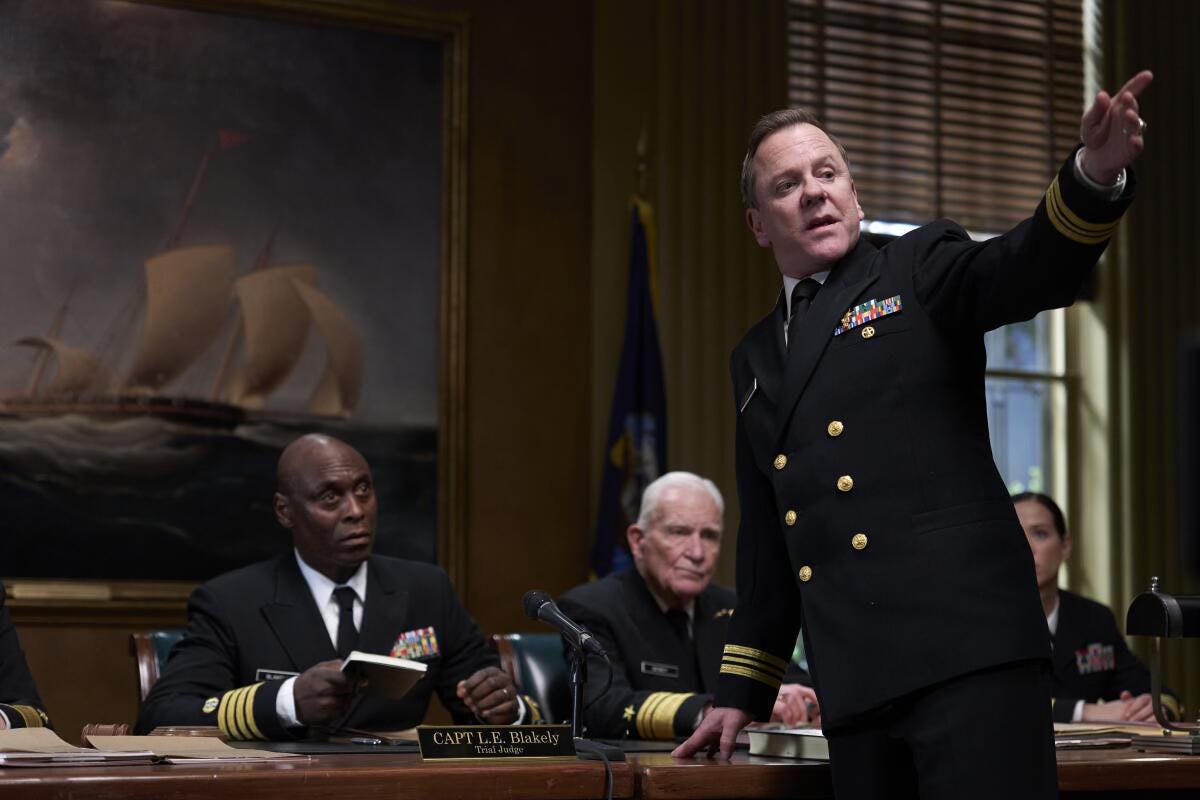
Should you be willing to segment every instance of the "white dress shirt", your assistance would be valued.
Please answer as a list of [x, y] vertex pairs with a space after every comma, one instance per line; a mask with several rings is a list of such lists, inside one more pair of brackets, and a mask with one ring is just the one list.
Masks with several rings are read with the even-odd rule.
[[[353, 575], [344, 584], [336, 584], [330, 579], [307, 564], [301, 557], [299, 551], [294, 551], [297, 563], [324, 622], [331, 643], [336, 648], [337, 634], [340, 616], [340, 609], [333, 594], [336, 588], [347, 586], [354, 590], [353, 618], [356, 629], [361, 631], [367, 585], [367, 561], [363, 562]], [[294, 686], [296, 679], [295, 675], [286, 679], [276, 697], [276, 715], [284, 727], [300, 727], [304, 724], [298, 720], [295, 709]], [[521, 724], [526, 716], [526, 705], [521, 696], [517, 694], [518, 716], [512, 724]]]
[[[346, 585], [354, 591], [353, 617], [356, 630], [361, 630], [364, 605], [367, 587], [367, 561], [363, 562], [353, 575], [344, 584], [337, 584], [307, 564], [295, 550], [297, 563], [320, 613], [331, 642], [335, 648], [341, 610], [333, 594], [335, 589]], [[288, 728], [302, 726], [296, 715], [294, 692], [295, 676], [286, 679], [276, 697], [276, 712], [281, 724]]]

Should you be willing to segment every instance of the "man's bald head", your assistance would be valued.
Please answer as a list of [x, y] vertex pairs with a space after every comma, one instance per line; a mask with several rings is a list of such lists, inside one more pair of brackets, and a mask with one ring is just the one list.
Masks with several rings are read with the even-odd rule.
[[293, 495], [297, 487], [297, 479], [312, 463], [318, 459], [321, 452], [331, 449], [344, 449], [353, 453], [361, 459], [361, 454], [344, 442], [331, 436], [317, 433], [310, 433], [293, 440], [282, 452], [277, 462], [276, 491], [286, 495]]
[[345, 582], [372, 551], [377, 509], [370, 469], [362, 455], [351, 446], [335, 438], [321, 434], [308, 434], [295, 440], [284, 449], [277, 464], [277, 490], [273, 502], [278, 523], [292, 532], [294, 544], [305, 562], [337, 583]]

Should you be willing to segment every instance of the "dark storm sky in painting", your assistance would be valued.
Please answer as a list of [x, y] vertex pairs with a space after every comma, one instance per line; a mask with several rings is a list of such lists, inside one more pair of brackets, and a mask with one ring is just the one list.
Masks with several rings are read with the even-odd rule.
[[[363, 391], [355, 419], [366, 424], [434, 426], [437, 418], [437, 340], [441, 141], [441, 43], [385, 34], [105, 0], [0, 0], [0, 254], [0, 393], [23, 391], [30, 376], [31, 350], [9, 346], [17, 337], [46, 334], [59, 307], [70, 298], [62, 337], [67, 344], [95, 349], [123, 375], [139, 339], [142, 261], [161, 251], [178, 218], [201, 159], [223, 129], [249, 136], [243, 143], [213, 155], [179, 244], [228, 244], [234, 246], [240, 275], [248, 270], [277, 224], [272, 263], [307, 262], [315, 266], [318, 286], [357, 326], [366, 348]], [[313, 333], [296, 372], [268, 402], [268, 408], [302, 409], [324, 366], [323, 342]], [[217, 372], [223, 339], [168, 389], [169, 394], [207, 397]]]

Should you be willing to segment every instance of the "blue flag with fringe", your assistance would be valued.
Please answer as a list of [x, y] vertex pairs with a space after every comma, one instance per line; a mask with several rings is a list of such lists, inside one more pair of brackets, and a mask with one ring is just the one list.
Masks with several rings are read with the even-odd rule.
[[604, 466], [590, 566], [592, 575], [598, 577], [627, 568], [632, 562], [624, 545], [626, 528], [636, 520], [643, 490], [651, 482], [666, 471], [666, 405], [662, 360], [657, 331], [657, 277], [654, 253], [655, 235], [652, 207], [636, 196], [632, 202], [631, 242], [627, 313], [621, 359], [613, 397], [609, 430], [604, 451]]

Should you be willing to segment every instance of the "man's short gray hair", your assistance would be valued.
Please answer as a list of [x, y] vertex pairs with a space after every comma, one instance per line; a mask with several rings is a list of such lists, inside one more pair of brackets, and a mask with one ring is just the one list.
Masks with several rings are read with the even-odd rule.
[[654, 525], [662, 493], [668, 489], [675, 488], [699, 489], [707, 492], [715, 502], [723, 522], [724, 502], [720, 491], [712, 481], [687, 471], [673, 471], [664, 474], [649, 484], [643, 492], [637, 524], [643, 531], [647, 531]]
[[740, 183], [742, 202], [746, 209], [757, 208], [757, 201], [755, 191], [756, 176], [753, 161], [758, 148], [762, 141], [775, 132], [798, 125], [809, 124], [824, 132], [836, 147], [844, 162], [849, 170], [849, 159], [843, 146], [811, 111], [801, 108], [786, 108], [769, 113], [760, 118], [752, 130], [743, 162]]

